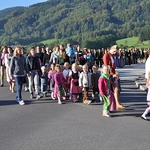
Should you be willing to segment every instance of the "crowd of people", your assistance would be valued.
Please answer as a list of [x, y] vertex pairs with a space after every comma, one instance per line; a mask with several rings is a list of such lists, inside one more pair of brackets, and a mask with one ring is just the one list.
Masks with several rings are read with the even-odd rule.
[[[139, 61], [143, 61], [143, 59], [147, 59], [147, 53], [142, 50], [131, 49], [129, 50], [124, 50], [118, 49], [117, 44], [108, 49], [90, 49], [84, 48], [82, 51], [79, 46], [72, 47], [71, 44], [67, 44], [66, 49], [64, 45], [56, 46], [51, 50], [49, 47], [30, 47], [29, 52], [23, 47], [16, 46], [14, 50], [10, 47], [4, 46], [1, 47], [1, 56], [0, 54], [1, 62], [0, 60], [1, 87], [5, 86], [4, 85], [4, 73], [6, 69], [6, 76], [9, 87], [12, 93], [16, 93], [16, 100], [20, 105], [24, 105], [25, 103], [22, 98], [22, 87], [24, 86], [25, 91], [29, 91], [30, 99], [38, 99], [49, 96], [49, 92], [52, 99], [58, 99], [58, 104], [62, 104], [62, 100], [69, 99], [74, 102], [82, 102], [88, 105], [96, 101], [97, 97], [103, 105], [103, 116], [110, 117], [110, 112], [119, 109], [126, 109], [120, 102], [119, 97], [121, 90], [119, 75], [115, 70], [116, 67], [122, 67], [125, 65], [129, 65], [137, 63], [139, 59]], [[90, 88], [92, 91], [91, 98], [90, 100], [89, 93]], [[16, 85], [16, 91], [14, 90]], [[97, 92], [98, 96], [95, 96]]]

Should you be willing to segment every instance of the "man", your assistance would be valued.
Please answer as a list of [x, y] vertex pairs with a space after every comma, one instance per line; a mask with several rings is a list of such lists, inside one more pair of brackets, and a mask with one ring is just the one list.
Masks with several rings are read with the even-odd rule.
[[[103, 61], [104, 65], [109, 65], [111, 67], [111, 71], [110, 73], [115, 79], [117, 76], [117, 75], [115, 71], [116, 66], [115, 63], [114, 56], [116, 53], [118, 49], [118, 47], [119, 46], [115, 45], [111, 47], [109, 51], [105, 53], [103, 57]], [[114, 94], [116, 102], [116, 109], [123, 109], [126, 107], [122, 105], [121, 105], [119, 101], [119, 88], [117, 83], [114, 83], [113, 86], [114, 90]]]
[[76, 63], [75, 62], [75, 53], [73, 48], [72, 48], [70, 43], [68, 44], [67, 45], [66, 54], [68, 55], [70, 60], [70, 64]]

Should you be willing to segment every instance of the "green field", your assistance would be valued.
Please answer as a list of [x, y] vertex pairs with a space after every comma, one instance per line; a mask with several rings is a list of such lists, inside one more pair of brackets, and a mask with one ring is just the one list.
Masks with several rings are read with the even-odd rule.
[[[132, 38], [127, 38], [121, 39], [116, 41], [117, 45], [121, 48], [128, 48], [126, 47], [131, 48], [131, 47], [138, 48], [149, 48], [150, 46], [150, 40], [148, 41], [140, 42], [138, 37], [130, 37]], [[69, 43], [68, 39], [67, 38], [65, 39], [51, 39], [42, 41], [39, 43], [46, 45], [52, 46], [56, 45]]]
[[149, 48], [150, 46], [150, 41], [148, 41], [140, 42], [138, 37], [130, 37], [132, 38], [127, 38], [119, 40], [116, 41], [117, 45], [120, 47], [127, 47], [142, 48]]

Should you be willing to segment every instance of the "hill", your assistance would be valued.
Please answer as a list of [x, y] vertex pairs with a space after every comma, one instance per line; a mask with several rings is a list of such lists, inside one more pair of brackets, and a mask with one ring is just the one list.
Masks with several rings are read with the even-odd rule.
[[[19, 44], [26, 45], [32, 43], [50, 39], [62, 39], [67, 38], [76, 42], [85, 44], [94, 45], [97, 47], [103, 47], [108, 46], [114, 43], [117, 39], [121, 39], [126, 37], [139, 36], [141, 41], [143, 39], [150, 38], [146, 35], [149, 25], [150, 27], [150, 15], [149, 17], [150, 9], [150, 1], [144, 0], [81, 0], [48, 0], [47, 2], [39, 3], [31, 6], [22, 10], [23, 11], [17, 10], [12, 12], [8, 15], [0, 19], [0, 45], [7, 44]], [[140, 36], [143, 32], [145, 36]]]
[[20, 11], [24, 10], [25, 7], [10, 7], [12, 8], [3, 9], [5, 10], [0, 10], [0, 18], [4, 18], [5, 17], [11, 13], [15, 11], [18, 11], [22, 10]]

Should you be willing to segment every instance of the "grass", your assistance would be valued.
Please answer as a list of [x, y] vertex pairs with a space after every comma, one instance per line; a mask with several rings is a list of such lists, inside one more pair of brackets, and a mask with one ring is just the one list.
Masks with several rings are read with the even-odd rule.
[[49, 39], [47, 40], [41, 41], [40, 43], [44, 44], [44, 45], [56, 43], [57, 44], [59, 44], [60, 40], [59, 42], [59, 39]]
[[119, 40], [116, 41], [117, 45], [120, 47], [124, 47], [125, 46], [129, 47], [142, 48], [149, 48], [150, 46], [150, 41], [148, 41], [140, 42], [138, 37], [130, 37], [132, 38], [127, 38]]

